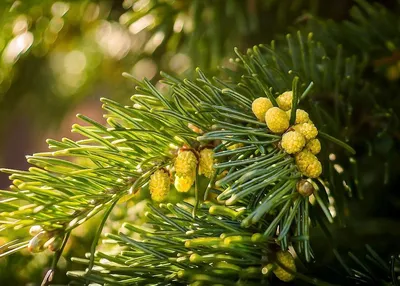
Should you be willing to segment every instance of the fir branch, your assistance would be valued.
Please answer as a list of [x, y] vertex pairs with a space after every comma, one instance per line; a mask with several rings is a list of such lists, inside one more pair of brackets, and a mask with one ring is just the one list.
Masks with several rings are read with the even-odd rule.
[[[91, 273], [79, 272], [69, 272], [68, 274], [75, 279], [88, 282], [107, 281], [119, 284], [132, 278], [141, 283], [192, 283], [198, 281], [207, 281], [212, 282], [219, 281], [225, 285], [241, 282], [250, 285], [259, 283], [266, 278], [261, 274], [263, 265], [269, 263], [274, 256], [270, 256], [264, 240], [259, 239], [255, 228], [241, 230], [238, 222], [226, 216], [213, 217], [207, 214], [218, 206], [203, 204], [197, 211], [194, 223], [186, 214], [190, 214], [194, 207], [189, 203], [173, 205], [174, 213], [165, 204], [161, 204], [159, 209], [152, 206], [149, 210], [152, 215], [148, 215], [150, 229], [139, 228], [130, 224], [124, 224], [123, 231], [130, 234], [106, 235], [117, 242], [123, 249], [114, 259], [100, 252], [96, 254], [95, 265]], [[190, 231], [179, 231], [176, 224], [180, 225]], [[130, 238], [134, 233], [140, 235], [139, 239]], [[108, 263], [102, 258], [106, 257], [112, 259]], [[170, 222], [164, 221], [165, 216], [170, 218]], [[74, 260], [86, 264], [86, 260]], [[230, 212], [236, 210], [227, 208]], [[232, 226], [235, 232], [231, 233]], [[135, 260], [130, 261], [130, 256]], [[164, 224], [158, 224], [161, 220]], [[172, 231], [176, 234], [171, 236]]]
[[[200, 187], [199, 167], [196, 162], [194, 183], [196, 198], [196, 207], [174, 209], [172, 213], [178, 217], [170, 217], [153, 207], [148, 217], [157, 229], [174, 233], [179, 246], [165, 247], [158, 238], [148, 236], [145, 241], [136, 241], [127, 236], [108, 234], [109, 238], [131, 249], [139, 249], [138, 255], [145, 257], [145, 264], [150, 255], [166, 271], [172, 280], [179, 278], [190, 280], [216, 278], [216, 272], [200, 279], [197, 272], [187, 265], [187, 261], [199, 259], [207, 262], [209, 258], [202, 248], [192, 257], [171, 259], [171, 253], [180, 249], [183, 238], [191, 229], [181, 223], [188, 224], [201, 238], [201, 232], [191, 223], [204, 224], [205, 239], [192, 241], [188, 244], [203, 241], [243, 255], [260, 254], [258, 250], [248, 247], [254, 243], [248, 235], [255, 226], [263, 235], [263, 240], [279, 239], [281, 249], [287, 249], [288, 244], [294, 244], [308, 262], [313, 256], [309, 241], [309, 219], [316, 212], [308, 212], [311, 206], [306, 194], [302, 196], [296, 186], [303, 175], [293, 157], [286, 153], [279, 144], [283, 137], [271, 131], [267, 124], [258, 120], [251, 111], [253, 99], [247, 94], [265, 94], [273, 104], [278, 105], [277, 94], [293, 89], [292, 118], [304, 95], [323, 90], [347, 89], [353, 82], [347, 81], [340, 63], [344, 61], [339, 54], [334, 62], [328, 58], [322, 46], [318, 44], [319, 53], [304, 49], [305, 45], [315, 45], [311, 37], [305, 42], [299, 32], [297, 41], [288, 36], [289, 46], [278, 51], [276, 46], [255, 48], [243, 55], [236, 51], [246, 72], [237, 71], [238, 81], [233, 83], [214, 78], [209, 80], [199, 69], [196, 81], [183, 80], [167, 77], [165, 83], [170, 86], [167, 94], [161, 94], [148, 80], [140, 81], [126, 74], [136, 85], [137, 94], [132, 97], [132, 106], [126, 106], [108, 99], [101, 100], [106, 111], [107, 125], [100, 124], [82, 115], [77, 116], [90, 126], [73, 125], [72, 131], [83, 135], [85, 139], [74, 141], [68, 139], [48, 141], [50, 151], [28, 156], [28, 162], [37, 166], [27, 171], [2, 170], [11, 174], [13, 192], [2, 191], [5, 198], [1, 203], [8, 209], [0, 214], [2, 229], [19, 228], [39, 225], [57, 237], [69, 232], [103, 210], [111, 211], [113, 205], [123, 196], [143, 190], [152, 192], [149, 181], [156, 171], [163, 173], [167, 180], [175, 173], [174, 164], [180, 151], [189, 150], [198, 159], [203, 148], [211, 149], [218, 160], [212, 168], [216, 176], [207, 178], [208, 184]], [[70, 274], [80, 279], [103, 283], [118, 283], [132, 278], [127, 273], [137, 273], [139, 282], [158, 275], [142, 272], [143, 267], [127, 269], [124, 265], [125, 253], [117, 256], [98, 254], [112, 263], [96, 260], [96, 264], [110, 272], [106, 275], [92, 266], [94, 255], [88, 260], [76, 260], [89, 265], [90, 272], [84, 274], [75, 272]], [[204, 212], [205, 207], [200, 205], [201, 193], [209, 193], [211, 189], [219, 191], [218, 201], [228, 206], [244, 207], [246, 212], [212, 209], [224, 217], [228, 214], [227, 221]], [[326, 202], [326, 188], [322, 187], [314, 195], [318, 205], [329, 221], [333, 221]], [[222, 229], [236, 234], [239, 243], [237, 250], [230, 249], [236, 242], [230, 238], [220, 241], [221, 232], [214, 233], [213, 226], [217, 232]], [[261, 258], [252, 257], [237, 266], [246, 268]], [[338, 69], [318, 69], [321, 64], [333, 65], [337, 63]], [[238, 279], [252, 271], [242, 270], [234, 276]], [[22, 238], [8, 248], [27, 244]], [[24, 207], [18, 207], [13, 203], [13, 199], [21, 199]], [[315, 56], [314, 66], [304, 59]], [[240, 262], [236, 256], [227, 262]], [[98, 235], [91, 248], [93, 255]], [[317, 180], [308, 179], [309, 184]], [[161, 271], [159, 277], [165, 279]]]

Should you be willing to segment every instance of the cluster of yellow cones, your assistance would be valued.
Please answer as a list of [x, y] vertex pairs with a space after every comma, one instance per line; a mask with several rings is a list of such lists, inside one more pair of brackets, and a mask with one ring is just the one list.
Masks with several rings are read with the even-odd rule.
[[[174, 186], [178, 192], [188, 192], [194, 184], [196, 177], [196, 171], [199, 175], [203, 175], [208, 178], [211, 178], [214, 173], [213, 162], [214, 153], [212, 149], [204, 148], [198, 152], [190, 149], [184, 149], [180, 150], [175, 160], [174, 167]], [[165, 169], [158, 169], [150, 176], [149, 188], [152, 199], [157, 202], [164, 201], [168, 196], [170, 190], [171, 180], [170, 170]]]
[[252, 111], [259, 121], [265, 122], [269, 130], [276, 134], [282, 134], [282, 138], [280, 142], [280, 146], [285, 152], [294, 156], [298, 168], [303, 175], [310, 178], [318, 178], [322, 172], [322, 167], [321, 163], [315, 155], [319, 153], [321, 149], [320, 141], [316, 138], [318, 134], [318, 130], [310, 119], [308, 113], [301, 109], [296, 109], [295, 123], [290, 127], [290, 119], [293, 96], [292, 92], [288, 91], [280, 95], [276, 99], [279, 107], [274, 107], [272, 103], [268, 98], [260, 97], [253, 101], [252, 106]]

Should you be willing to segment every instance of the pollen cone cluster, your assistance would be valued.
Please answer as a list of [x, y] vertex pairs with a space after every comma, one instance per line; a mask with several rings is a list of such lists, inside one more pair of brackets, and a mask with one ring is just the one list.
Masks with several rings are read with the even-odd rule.
[[[196, 180], [196, 175], [203, 175], [208, 178], [212, 177], [215, 171], [213, 166], [214, 156], [213, 150], [208, 148], [204, 148], [199, 151], [188, 149], [180, 150], [174, 161], [174, 168], [175, 172], [174, 177], [174, 185], [177, 191], [184, 193], [189, 192]], [[169, 172], [163, 169], [159, 169], [152, 174], [150, 178], [149, 187], [152, 199], [158, 203], [167, 199], [170, 188], [170, 184], [171, 180]]]
[[[319, 140], [317, 139], [318, 131], [314, 124], [310, 121], [309, 114], [305, 111], [301, 109], [296, 109], [296, 113], [294, 125], [290, 126], [290, 121], [293, 96], [292, 91], [287, 91], [278, 96], [276, 100], [279, 107], [274, 107], [269, 99], [265, 98], [258, 98], [253, 101], [252, 108], [254, 114], [260, 121], [264, 121], [270, 131], [276, 134], [282, 134], [282, 138], [280, 142], [280, 146], [285, 152], [294, 156], [298, 168], [305, 177], [315, 178], [319, 177], [322, 171], [322, 166], [316, 155], [321, 151], [321, 145]], [[264, 120], [262, 117], [264, 114]]]

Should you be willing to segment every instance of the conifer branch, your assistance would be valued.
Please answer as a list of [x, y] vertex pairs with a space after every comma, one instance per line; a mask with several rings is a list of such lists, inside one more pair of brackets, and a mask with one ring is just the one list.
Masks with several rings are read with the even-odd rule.
[[[184, 244], [202, 246], [203, 240], [210, 246], [223, 244], [238, 257], [222, 258], [228, 263], [237, 263], [233, 272], [239, 280], [249, 275], [259, 281], [263, 266], [260, 250], [248, 247], [260, 240], [264, 242], [276, 240], [284, 251], [293, 245], [301, 258], [310, 261], [313, 257], [309, 239], [310, 218], [317, 213], [314, 208], [325, 214], [327, 221], [334, 222], [329, 209], [336, 207], [327, 199], [331, 195], [325, 187], [328, 183], [324, 178], [318, 179], [322, 168], [316, 156], [318, 174], [306, 179], [298, 159], [290, 155], [283, 145], [283, 132], [275, 131], [268, 123], [253, 115], [253, 102], [264, 94], [274, 108], [282, 107], [282, 96], [289, 91], [295, 93], [289, 104], [291, 122], [284, 111], [289, 124], [282, 130], [288, 133], [298, 124], [298, 109], [306, 95], [312, 100], [312, 95], [319, 92], [344, 93], [355, 86], [356, 71], [349, 73], [348, 65], [354, 64], [354, 58], [343, 58], [339, 51], [334, 58], [309, 35], [306, 40], [300, 32], [295, 35], [287, 35], [287, 44], [277, 43], [257, 46], [242, 55], [236, 48], [239, 69], [229, 81], [214, 78], [210, 79], [198, 68], [196, 80], [180, 80], [166, 74], [163, 82], [169, 86], [169, 93], [161, 94], [149, 80], [140, 81], [127, 74], [123, 75], [135, 83], [137, 94], [132, 96], [132, 106], [125, 106], [108, 99], [102, 99], [107, 125], [103, 125], [83, 115], [77, 115], [87, 126], [73, 125], [72, 131], [81, 134], [85, 139], [74, 141], [65, 138], [60, 141], [48, 140], [50, 151], [28, 156], [28, 162], [34, 165], [29, 171], [5, 170], [13, 181], [10, 191], [1, 191], [5, 211], [1, 213], [1, 229], [21, 228], [39, 225], [52, 236], [61, 237], [100, 212], [114, 205], [122, 197], [142, 190], [154, 192], [150, 179], [157, 173], [166, 187], [162, 190], [168, 192], [170, 176], [175, 173], [174, 163], [181, 152], [187, 150], [198, 159], [204, 147], [210, 149], [217, 160], [212, 167], [215, 174], [204, 189], [199, 189], [200, 169], [195, 162], [196, 208], [183, 204], [181, 208], [168, 204], [160, 208], [152, 207], [149, 216], [155, 230], [163, 230], [157, 236], [146, 234], [146, 242], [133, 240], [129, 234], [107, 234], [108, 238], [131, 250], [114, 256], [98, 252], [94, 258], [95, 240], [89, 260], [79, 259], [74, 260], [88, 265], [89, 271], [69, 274], [76, 279], [101, 283], [143, 282], [150, 277], [160, 277], [160, 283], [165, 280], [206, 281], [221, 279], [221, 284], [228, 281], [213, 275], [205, 276], [191, 265], [221, 259], [216, 253], [204, 253], [180, 259], [171, 257], [171, 253], [184, 250]], [[217, 194], [218, 201], [227, 207], [205, 207], [199, 203], [203, 192]], [[7, 246], [3, 256], [27, 245], [26, 239], [22, 238]], [[161, 233], [176, 234], [179, 241], [166, 248]], [[184, 237], [190, 229], [180, 223], [183, 221], [199, 231], [191, 241]], [[126, 267], [128, 257], [144, 263]], [[221, 241], [220, 235], [227, 231], [237, 234]], [[260, 234], [254, 242], [250, 235], [255, 227]], [[148, 263], [157, 263], [157, 269], [146, 271]], [[175, 218], [162, 213], [165, 206], [174, 214]], [[311, 204], [308, 197], [311, 193], [317, 204]], [[237, 239], [239, 243], [237, 250], [230, 249]], [[192, 214], [196, 224], [204, 224], [201, 228], [192, 224]], [[17, 199], [23, 202], [22, 208], [14, 203]], [[317, 130], [307, 119], [304, 123]], [[258, 269], [248, 268], [256, 262]], [[97, 266], [92, 268], [93, 258]], [[227, 215], [229, 220], [220, 219]]]

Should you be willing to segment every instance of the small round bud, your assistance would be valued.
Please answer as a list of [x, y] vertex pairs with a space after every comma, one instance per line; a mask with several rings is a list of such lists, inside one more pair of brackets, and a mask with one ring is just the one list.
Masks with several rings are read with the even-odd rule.
[[320, 162], [317, 157], [307, 150], [303, 150], [295, 155], [295, 158], [296, 164], [302, 174], [310, 178], [315, 178], [319, 177], [322, 172], [322, 165]]
[[310, 140], [314, 138], [318, 135], [318, 131], [314, 124], [310, 123], [307, 122], [307, 123], [298, 124], [294, 126], [293, 125], [293, 129], [303, 134], [303, 136], [307, 139], [305, 140]]
[[46, 231], [42, 231], [36, 235], [29, 241], [28, 246], [28, 251], [30, 251], [32, 253], [36, 253], [41, 252], [45, 249], [44, 245], [47, 240], [49, 240], [50, 236]]
[[279, 107], [283, 110], [286, 111], [290, 109], [291, 109], [292, 105], [293, 95], [292, 91], [287, 91], [278, 96], [276, 99], [277, 102]]
[[311, 139], [306, 145], [306, 149], [310, 151], [311, 153], [315, 155], [319, 153], [321, 150], [321, 144], [319, 140], [315, 138], [313, 139]]
[[200, 151], [199, 170], [198, 170], [200, 175], [203, 175], [208, 178], [211, 178], [215, 171], [213, 167], [213, 161], [214, 153], [212, 149], [204, 149]]
[[54, 252], [60, 249], [62, 242], [62, 238], [60, 236], [56, 236], [47, 241], [44, 245], [44, 247], [49, 249], [50, 251]]
[[159, 202], [164, 201], [167, 197], [170, 190], [170, 177], [168, 172], [162, 169], [158, 169], [160, 170], [157, 170], [151, 175], [149, 184], [149, 188], [151, 195], [152, 200]]
[[322, 171], [322, 166], [321, 162], [317, 159], [310, 163], [306, 170], [302, 173], [306, 176], [310, 178], [317, 178], [321, 175]]
[[192, 174], [196, 169], [196, 168], [198, 161], [194, 153], [193, 152], [188, 150], [180, 151], [175, 161], [175, 171], [178, 176], [183, 176]]
[[195, 180], [195, 178], [196, 176], [194, 172], [192, 175], [182, 176], [183, 177], [177, 176], [175, 176], [175, 180], [174, 185], [178, 192], [188, 192], [191, 188]]
[[265, 113], [266, 113], [268, 109], [272, 108], [273, 106], [271, 102], [268, 98], [262, 97], [255, 99], [252, 104], [252, 111], [259, 121], [264, 122], [265, 120]]
[[31, 227], [29, 231], [29, 233], [31, 236], [35, 236], [36, 235], [42, 231], [43, 231], [42, 227], [39, 225], [35, 225]]
[[303, 150], [295, 155], [295, 158], [296, 164], [300, 171], [302, 171], [306, 169], [310, 161], [314, 160], [314, 158], [315, 156], [307, 150]]
[[[296, 272], [296, 267], [295, 262], [293, 257], [289, 251], [278, 251], [276, 254], [276, 258], [277, 262], [293, 272]], [[287, 282], [292, 281], [295, 277], [294, 275], [288, 272], [277, 264], [275, 269], [273, 271], [276, 277], [282, 281]]]
[[[305, 123], [309, 122], [309, 114], [305, 111], [301, 109], [296, 109], [296, 115], [295, 124], [298, 124]], [[291, 109], [287, 111], [286, 112], [290, 120], [291, 114]]]
[[294, 131], [290, 131], [285, 133], [282, 137], [281, 146], [288, 154], [292, 154], [297, 153], [301, 151], [305, 145], [306, 141], [304, 137], [300, 132]]
[[191, 123], [188, 123], [188, 128], [189, 128], [194, 132], [198, 134], [202, 134], [204, 133], [203, 130], [202, 130], [195, 125]]
[[277, 107], [272, 107], [266, 112], [265, 119], [267, 125], [270, 130], [275, 133], [282, 133], [288, 129], [289, 125], [289, 118], [285, 112], [281, 109]]
[[296, 184], [296, 189], [298, 192], [300, 194], [305, 197], [307, 197], [311, 195], [315, 190], [313, 185], [309, 182], [307, 180], [301, 179]]

